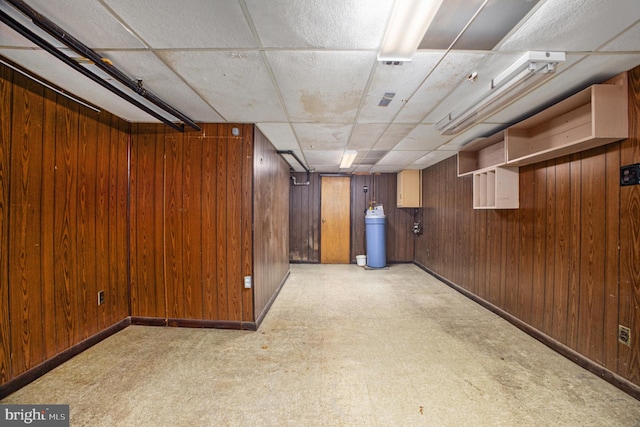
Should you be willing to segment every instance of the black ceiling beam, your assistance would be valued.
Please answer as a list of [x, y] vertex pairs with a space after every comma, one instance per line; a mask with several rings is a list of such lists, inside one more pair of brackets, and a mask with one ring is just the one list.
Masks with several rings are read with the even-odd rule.
[[[122, 84], [160, 108], [183, 122], [183, 125], [177, 125], [156, 112], [105, 81], [62, 53], [52, 45], [2, 12], [2, 20], [24, 36], [80, 72], [144, 111], [150, 114], [176, 130], [184, 131], [184, 123], [198, 131], [202, 130], [194, 121], [144, 88], [141, 82], [130, 78], [113, 65], [111, 61], [107, 60], [59, 27], [51, 21], [20, 0], [5, 0], [30, 19], [33, 23], [83, 57], [91, 61], [99, 68]], [[4, 17], [9, 18], [14, 24], [7, 23]], [[14, 25], [18, 25], [22, 29], [16, 29]], [[92, 78], [79, 69], [86, 71]], [[79, 67], [73, 67], [71, 63], [75, 64]], [[34, 36], [39, 42], [33, 40]], [[41, 44], [46, 43], [46, 47]]]

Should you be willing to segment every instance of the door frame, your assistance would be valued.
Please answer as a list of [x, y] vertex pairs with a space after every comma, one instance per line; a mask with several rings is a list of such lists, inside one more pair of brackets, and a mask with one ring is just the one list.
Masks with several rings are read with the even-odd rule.
[[352, 204], [353, 186], [352, 174], [330, 173], [319, 173], [319, 186], [320, 200], [318, 212], [318, 233], [319, 243], [318, 262], [322, 264], [322, 187], [323, 177], [332, 178], [349, 178], [349, 211], [348, 215], [349, 227], [349, 245], [348, 264], [352, 263], [351, 254], [353, 247], [352, 212], [353, 208]]

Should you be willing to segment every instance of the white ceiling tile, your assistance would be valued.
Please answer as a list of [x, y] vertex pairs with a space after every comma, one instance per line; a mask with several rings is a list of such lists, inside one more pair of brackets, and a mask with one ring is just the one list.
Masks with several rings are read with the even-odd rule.
[[394, 150], [433, 150], [450, 140], [451, 136], [443, 136], [436, 130], [434, 125], [428, 125], [422, 124], [417, 126], [399, 143], [394, 148]]
[[416, 159], [420, 158], [429, 152], [429, 150], [414, 150], [410, 151], [391, 151], [379, 161], [376, 165], [379, 166], [385, 165], [404, 166], [411, 164]]
[[[471, 103], [484, 97], [491, 87], [491, 83], [492, 79], [501, 73], [523, 55], [520, 53], [494, 53], [492, 52], [485, 55], [475, 66], [467, 68], [466, 72], [462, 74], [460, 80], [449, 95], [426, 116], [423, 121], [425, 123], [437, 123], [452, 111], [458, 111], [463, 110]], [[472, 72], [477, 72], [477, 76], [474, 81], [467, 79]]]
[[391, 164], [377, 164], [370, 167], [369, 172], [372, 173], [396, 173], [407, 168], [407, 164], [404, 163], [395, 165]]
[[39, 70], [39, 75], [51, 83], [91, 103], [124, 119], [133, 122], [157, 122], [159, 121], [135, 106], [123, 100], [108, 90], [80, 74], [45, 51], [30, 51], [10, 49], [0, 49], [1, 55], [29, 70]]
[[377, 50], [383, 37], [389, 14], [393, 4], [393, 0], [346, 0], [338, 2], [331, 0], [272, 0], [267, 2], [262, 0], [245, 0], [246, 4], [260, 39], [263, 47], [281, 47], [347, 49], [370, 49]]
[[471, 71], [475, 70], [480, 62], [485, 58], [486, 54], [482, 53], [449, 52], [438, 66], [416, 93], [406, 104], [395, 119], [394, 123], [419, 123], [432, 110], [456, 87], [466, 78]]
[[157, 54], [192, 87], [197, 88], [199, 95], [207, 101], [225, 120], [233, 122], [282, 122], [286, 120], [284, 112], [266, 67], [259, 52], [247, 51], [221, 51], [217, 52], [207, 51], [162, 51]]
[[[542, 0], [524, 23], [514, 30], [494, 51], [419, 50], [412, 61], [396, 67], [376, 62], [376, 55], [394, 0], [268, 0], [202, 0], [135, 2], [124, 0], [27, 0], [30, 4], [93, 49], [108, 57], [131, 78], [141, 78], [146, 88], [196, 121], [256, 123], [277, 148], [295, 150], [303, 161], [321, 172], [339, 172], [338, 164], [346, 147], [360, 152], [352, 172], [394, 172], [406, 168], [422, 168], [442, 160], [476, 137], [486, 136], [579, 89], [640, 64], [640, 8], [637, 0]], [[454, 137], [442, 137], [431, 126], [445, 115], [486, 92], [488, 82], [527, 50], [557, 50], [567, 52], [567, 60], [550, 80], [500, 112]], [[153, 122], [157, 120], [80, 75], [0, 23], [0, 54], [84, 99], [132, 122]], [[5, 2], [0, 2], [1, 9], [57, 46], [62, 46]], [[396, 93], [388, 107], [377, 107], [385, 92]], [[475, 70], [479, 73], [475, 84], [466, 83], [466, 77]], [[492, 0], [486, 6], [499, 4]]]
[[145, 48], [144, 43], [126, 28], [98, 1], [76, 0], [30, 0], [28, 5], [50, 20], [81, 42], [95, 50], [99, 48]]
[[327, 150], [313, 149], [309, 149], [305, 151], [305, 156], [309, 161], [313, 163], [324, 164], [335, 164], [339, 163], [341, 159], [343, 154], [343, 150]]
[[37, 46], [32, 43], [21, 35], [5, 25], [0, 25], [0, 47], [25, 47], [34, 48]]
[[305, 151], [305, 157], [315, 170], [319, 172], [325, 172], [338, 171], [340, 162], [343, 154], [343, 150], [325, 150], [309, 149]]
[[640, 48], [640, 22], [637, 22], [635, 25], [622, 33], [609, 43], [604, 46], [600, 51], [612, 51], [625, 52], [623, 51], [637, 52]]
[[200, 122], [220, 122], [224, 121], [220, 115], [198, 95], [180, 78], [161, 61], [153, 52], [111, 51], [109, 52], [100, 52], [101, 56], [108, 58], [113, 62], [114, 66], [122, 71], [133, 80], [142, 79], [144, 87], [157, 96], [180, 111], [186, 114], [193, 120]]
[[293, 52], [289, 51], [270, 51], [266, 52], [292, 121], [327, 123], [353, 123], [369, 74], [376, 59], [376, 52], [314, 51]]
[[[378, 62], [374, 73], [373, 79], [358, 117], [358, 123], [375, 123], [390, 122], [404, 105], [405, 100], [409, 98], [433, 69], [438, 62], [443, 56], [445, 52], [424, 52], [420, 51], [415, 54], [412, 61], [403, 63], [399, 65], [388, 65], [384, 63]], [[387, 92], [396, 93], [388, 106], [382, 107], [378, 105], [381, 99]]]
[[411, 164], [408, 167], [412, 169], [422, 169], [427, 167], [438, 163], [448, 158], [456, 155], [458, 153], [455, 151], [433, 151], [428, 153]]
[[[32, 24], [31, 20], [19, 11], [10, 5], [4, 2], [0, 2], [0, 10], [4, 12], [18, 24], [30, 29], [38, 36], [57, 48], [65, 46], [63, 44], [38, 27]], [[37, 46], [12, 29], [6, 24], [0, 22], [0, 47], [34, 47]]]
[[373, 147], [388, 126], [387, 124], [358, 124], [354, 126], [348, 145], [348, 148], [357, 150], [362, 149], [369, 149]]
[[380, 138], [377, 143], [374, 147], [377, 150], [388, 150], [393, 148], [401, 141], [414, 129], [416, 125], [412, 124], [391, 124]]
[[220, 0], [161, 0], [137, 2], [133, 5], [130, 0], [104, 0], [109, 7], [152, 48], [156, 49], [187, 48], [244, 48], [257, 47], [257, 43], [252, 34], [238, 1]]
[[300, 148], [295, 135], [289, 123], [263, 123], [257, 123], [257, 126], [260, 130], [271, 142], [278, 150], [299, 150]]
[[352, 126], [350, 125], [328, 124], [302, 123], [294, 123], [293, 128], [298, 138], [300, 145], [303, 150], [311, 149], [334, 150], [345, 150]]
[[[503, 42], [499, 49], [521, 51], [533, 50], [570, 51], [593, 51], [612, 39], [620, 32], [640, 19], [640, 7], [637, 0], [547, 0], [522, 26]], [[606, 25], [613, 22], [616, 25]]]

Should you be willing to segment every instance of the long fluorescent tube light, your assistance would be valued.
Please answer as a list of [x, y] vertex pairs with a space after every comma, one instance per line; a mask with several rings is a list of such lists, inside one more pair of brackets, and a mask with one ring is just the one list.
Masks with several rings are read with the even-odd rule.
[[512, 103], [519, 97], [525, 94], [527, 90], [547, 79], [554, 73], [558, 64], [565, 61], [565, 52], [527, 52], [513, 64], [493, 79], [489, 91], [484, 93], [468, 106], [451, 112], [436, 124], [436, 128], [443, 135], [453, 135], [461, 132], [483, 119]]
[[378, 61], [411, 61], [413, 56], [426, 32], [441, 5], [444, 0], [395, 0], [391, 17], [380, 49], [377, 56]]
[[353, 150], [348, 150], [344, 152], [341, 163], [340, 164], [340, 169], [350, 168], [357, 155], [357, 151]]

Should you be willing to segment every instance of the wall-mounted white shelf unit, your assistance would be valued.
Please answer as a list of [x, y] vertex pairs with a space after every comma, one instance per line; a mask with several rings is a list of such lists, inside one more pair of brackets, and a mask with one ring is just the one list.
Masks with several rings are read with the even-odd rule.
[[506, 154], [504, 142], [504, 132], [502, 131], [488, 137], [476, 139], [467, 144], [459, 151], [457, 157], [458, 165], [458, 176], [470, 175], [477, 171], [493, 167], [505, 165], [506, 161]]
[[628, 137], [628, 107], [627, 74], [623, 73], [603, 84], [593, 85], [527, 119], [507, 128], [505, 132], [505, 142], [508, 165], [521, 166], [555, 158], [593, 148], [624, 139]]
[[518, 167], [579, 152], [624, 139], [628, 137], [628, 100], [627, 73], [622, 73], [602, 84], [593, 85], [518, 123], [489, 137], [474, 140], [458, 152], [458, 176], [473, 175], [474, 209], [495, 209], [518, 208]]
[[473, 209], [517, 209], [519, 206], [519, 173], [517, 167], [496, 167], [473, 173], [473, 196], [474, 198]]

